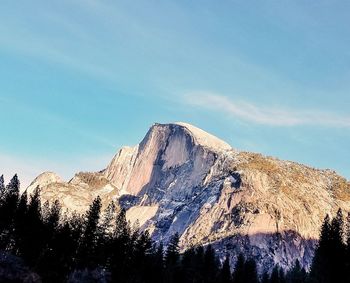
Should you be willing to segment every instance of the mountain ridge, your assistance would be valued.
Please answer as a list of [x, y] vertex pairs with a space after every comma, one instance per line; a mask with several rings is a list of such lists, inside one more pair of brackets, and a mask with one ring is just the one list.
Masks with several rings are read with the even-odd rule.
[[172, 123], [170, 124], [154, 124], [140, 143], [133, 147], [122, 147], [105, 169], [95, 173], [78, 173], [68, 182], [63, 182], [53, 175], [48, 175], [54, 182], [39, 179], [35, 184], [40, 186], [43, 200], [59, 199], [67, 210], [83, 212], [95, 197], [99, 194], [105, 207], [110, 201], [114, 201], [127, 210], [127, 218], [133, 222], [138, 218], [142, 229], [148, 229], [154, 240], [167, 242], [174, 233], [179, 233], [182, 250], [194, 245], [212, 243], [222, 257], [229, 253], [233, 263], [239, 250], [257, 259], [259, 270], [269, 269], [277, 263], [283, 267], [290, 266], [297, 258], [307, 269], [310, 265], [322, 220], [326, 213], [333, 215], [340, 206], [345, 212], [350, 211], [350, 185], [348, 181], [331, 170], [320, 170], [298, 163], [234, 149], [225, 142], [187, 123]]

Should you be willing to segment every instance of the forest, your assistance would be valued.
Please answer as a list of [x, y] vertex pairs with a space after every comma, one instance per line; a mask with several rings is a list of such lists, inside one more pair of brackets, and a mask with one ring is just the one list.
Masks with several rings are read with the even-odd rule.
[[341, 209], [333, 219], [326, 215], [320, 232], [320, 237], [310, 269], [305, 271], [297, 260], [287, 271], [276, 265], [271, 272], [259, 274], [254, 258], [247, 258], [242, 254], [238, 254], [234, 266], [231, 265], [229, 256], [219, 259], [211, 245], [193, 247], [181, 253], [179, 247], [179, 235], [175, 234], [166, 246], [153, 242], [147, 231], [141, 231], [137, 225], [131, 225], [126, 219], [126, 212], [112, 203], [102, 210], [101, 199], [97, 197], [84, 215], [63, 213], [59, 201], [41, 204], [39, 188], [29, 197], [26, 193], [20, 194], [19, 189], [20, 183], [16, 174], [6, 186], [2, 175], [0, 179], [0, 282], [139, 282], [143, 282], [226, 283], [307, 283], [350, 282], [350, 216], [343, 216]]

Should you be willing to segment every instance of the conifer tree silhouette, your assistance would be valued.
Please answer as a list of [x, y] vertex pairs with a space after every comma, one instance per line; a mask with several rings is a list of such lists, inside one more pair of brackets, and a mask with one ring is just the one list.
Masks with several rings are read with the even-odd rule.
[[5, 189], [4, 177], [2, 174], [0, 177], [0, 198]]
[[13, 222], [14, 216], [17, 208], [17, 204], [19, 199], [19, 189], [20, 183], [17, 174], [12, 178], [7, 186], [2, 191], [0, 201], [0, 249], [4, 249], [8, 248], [12, 251], [13, 240], [12, 235], [14, 231]]
[[229, 257], [230, 256], [226, 255], [225, 261], [224, 261], [220, 270], [219, 278], [219, 282], [222, 283], [231, 283], [232, 281], [231, 273], [230, 268], [230, 262]]
[[94, 198], [94, 200], [86, 214], [85, 217], [84, 230], [80, 242], [77, 255], [77, 262], [79, 267], [82, 268], [88, 267], [91, 268], [95, 267], [96, 263], [96, 251], [98, 239], [98, 227], [100, 216], [101, 205], [101, 201], [100, 197]]
[[173, 282], [177, 282], [180, 280], [181, 276], [181, 272], [179, 263], [180, 263], [179, 242], [179, 237], [178, 233], [175, 233], [170, 240], [167, 247], [165, 254], [165, 280], [170, 282], [169, 283]]
[[233, 278], [233, 282], [236, 283], [246, 283], [244, 282], [245, 278], [245, 259], [242, 253], [240, 253], [237, 259], [236, 264], [234, 269]]

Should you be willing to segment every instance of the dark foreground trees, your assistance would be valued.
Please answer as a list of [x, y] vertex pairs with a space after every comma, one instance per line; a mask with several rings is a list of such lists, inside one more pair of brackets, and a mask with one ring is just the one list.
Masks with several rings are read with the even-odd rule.
[[349, 243], [350, 231], [349, 221], [346, 226], [344, 224], [342, 212], [340, 209], [336, 216], [331, 221], [328, 215], [325, 218], [321, 229], [321, 233], [318, 247], [315, 253], [309, 277], [311, 283], [318, 282], [326, 283], [331, 282], [344, 283], [350, 281], [349, 272], [350, 258], [347, 254], [349, 247], [346, 243]]
[[321, 233], [321, 237], [309, 275], [307, 274], [298, 261], [286, 272], [277, 266], [269, 273], [258, 275], [256, 263], [253, 259], [245, 258], [243, 254], [237, 256], [233, 273], [230, 267], [230, 259], [228, 255], [220, 262], [212, 245], [192, 247], [180, 255], [179, 237], [176, 233], [168, 242], [166, 249], [161, 243], [155, 245], [147, 232], [140, 231], [138, 227], [131, 227], [126, 218], [125, 210], [119, 209], [112, 203], [102, 211], [101, 199], [97, 197], [84, 215], [63, 215], [58, 201], [51, 204], [41, 204], [38, 189], [33, 195], [19, 194], [19, 179], [15, 175], [6, 187], [2, 175], [0, 181], [0, 282], [23, 282], [19, 279], [2, 274], [3, 258], [7, 258], [9, 266], [19, 266], [20, 263], [28, 267], [29, 271], [38, 274], [43, 282], [145, 282], [160, 283], [164, 282], [205, 283], [308, 283], [348, 282], [350, 277], [350, 245], [349, 220], [344, 225], [341, 210], [333, 220], [326, 216]]

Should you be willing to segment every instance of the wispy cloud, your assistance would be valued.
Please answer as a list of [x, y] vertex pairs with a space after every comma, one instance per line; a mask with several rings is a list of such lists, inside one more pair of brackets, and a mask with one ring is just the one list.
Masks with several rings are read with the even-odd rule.
[[347, 128], [350, 127], [350, 116], [343, 116], [330, 112], [311, 109], [306, 109], [302, 110], [271, 107], [264, 105], [259, 105], [259, 106], [249, 102], [240, 100], [235, 101], [234, 99], [212, 92], [191, 92], [184, 95], [184, 97], [187, 104], [200, 107], [214, 111], [219, 111], [240, 119], [242, 120], [259, 124], [274, 126], [292, 126], [313, 125], [329, 127]]

